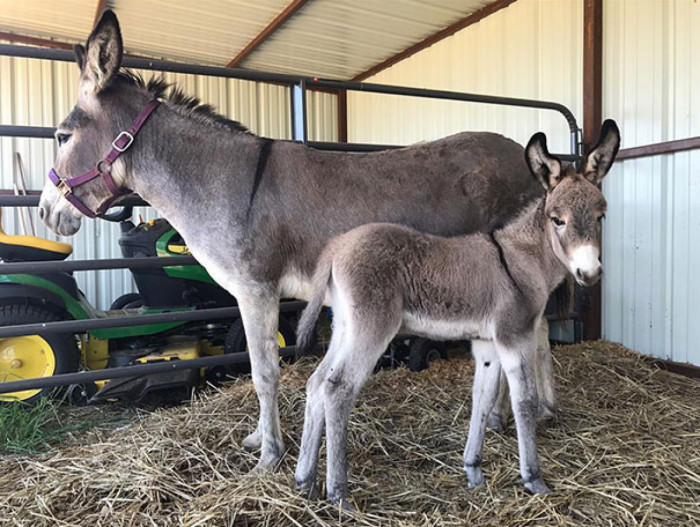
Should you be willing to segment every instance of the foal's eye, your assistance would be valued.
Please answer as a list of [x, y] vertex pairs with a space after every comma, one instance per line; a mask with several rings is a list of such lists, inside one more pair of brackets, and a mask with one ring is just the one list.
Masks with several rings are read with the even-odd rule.
[[60, 147], [64, 144], [70, 139], [71, 135], [72, 134], [62, 133], [57, 133], [56, 135], [56, 139]]
[[552, 216], [551, 219], [552, 222], [558, 227], [564, 226], [566, 222], [563, 220], [555, 216]]

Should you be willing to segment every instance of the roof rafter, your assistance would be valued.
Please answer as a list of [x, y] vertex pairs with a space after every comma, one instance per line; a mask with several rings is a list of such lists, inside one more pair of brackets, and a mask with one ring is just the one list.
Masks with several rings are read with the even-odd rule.
[[352, 81], [362, 81], [430, 46], [479, 21], [508, 6], [517, 0], [496, 0], [477, 11], [463, 18], [447, 27], [370, 68], [354, 77]]
[[236, 67], [276, 31], [304, 6], [310, 0], [292, 0], [282, 12], [276, 17], [226, 65], [230, 68]]
[[59, 49], [73, 51], [73, 45], [68, 43], [43, 38], [20, 35], [8, 32], [0, 31], [0, 40], [4, 40], [13, 43], [25, 44], [30, 45], [55, 49]]

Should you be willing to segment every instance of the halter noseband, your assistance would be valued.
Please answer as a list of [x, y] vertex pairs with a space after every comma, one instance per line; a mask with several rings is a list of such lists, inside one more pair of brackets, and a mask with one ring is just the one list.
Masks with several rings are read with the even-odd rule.
[[[99, 161], [93, 169], [76, 177], [66, 179], [59, 177], [54, 168], [50, 170], [48, 176], [63, 197], [84, 215], [88, 217], [93, 218], [105, 212], [114, 201], [123, 195], [130, 193], [129, 189], [120, 189], [113, 180], [110, 169], [119, 156], [131, 147], [138, 133], [147, 120], [159, 105], [159, 101], [154, 99], [149, 102], [140, 112], [129, 129], [119, 133], [112, 143], [112, 148], [106, 157]], [[112, 195], [98, 207], [94, 212], [75, 196], [73, 189], [98, 177], [102, 178]]]

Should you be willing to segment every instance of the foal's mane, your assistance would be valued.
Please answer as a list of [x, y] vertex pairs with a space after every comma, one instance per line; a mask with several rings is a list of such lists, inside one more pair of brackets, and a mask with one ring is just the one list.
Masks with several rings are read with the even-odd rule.
[[203, 103], [196, 97], [185, 94], [179, 87], [169, 83], [162, 77], [153, 77], [147, 83], [140, 74], [127, 69], [121, 69], [117, 75], [115, 81], [124, 85], [135, 87], [147, 93], [150, 98], [163, 100], [175, 111], [184, 117], [190, 118], [200, 122], [235, 132], [250, 133], [248, 129], [239, 122], [230, 119], [218, 113], [211, 105]]

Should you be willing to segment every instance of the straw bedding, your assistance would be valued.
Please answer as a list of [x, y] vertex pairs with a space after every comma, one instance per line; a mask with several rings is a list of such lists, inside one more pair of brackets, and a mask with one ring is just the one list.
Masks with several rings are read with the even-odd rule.
[[544, 474], [555, 493], [544, 497], [527, 495], [519, 482], [516, 439], [512, 427], [504, 434], [488, 432], [483, 458], [487, 486], [469, 492], [461, 466], [469, 412], [472, 362], [465, 358], [436, 363], [419, 375], [403, 369], [378, 372], [368, 383], [352, 416], [350, 431], [351, 491], [361, 513], [343, 515], [323, 501], [309, 501], [293, 491], [293, 473], [302, 424], [305, 381], [314, 365], [309, 359], [286, 369], [281, 385], [280, 406], [288, 451], [277, 472], [260, 477], [248, 474], [257, 458], [239, 448], [242, 438], [253, 429], [257, 406], [251, 383], [243, 378], [220, 392], [207, 394], [185, 406], [142, 415], [120, 429], [96, 430], [40, 456], [16, 456], [0, 460], [0, 524], [33, 526], [84, 525], [94, 526], [263, 525], [276, 527], [321, 525], [520, 526], [637, 525], [700, 526], [700, 383], [656, 369], [620, 346], [601, 342], [561, 347], [555, 350], [556, 380], [561, 409], [559, 422], [538, 429], [539, 448]]

